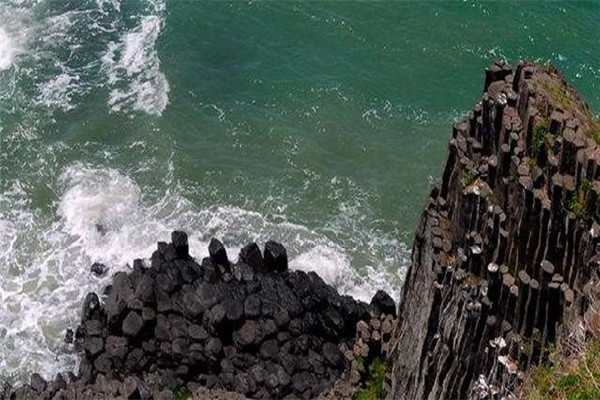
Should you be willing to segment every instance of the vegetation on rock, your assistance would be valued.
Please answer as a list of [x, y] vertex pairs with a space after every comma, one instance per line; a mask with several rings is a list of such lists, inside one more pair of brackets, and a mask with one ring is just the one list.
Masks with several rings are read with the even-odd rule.
[[356, 400], [370, 400], [381, 399], [383, 392], [383, 385], [386, 368], [385, 362], [379, 358], [374, 358], [369, 365], [368, 370], [368, 375], [366, 385], [366, 387], [357, 393]]

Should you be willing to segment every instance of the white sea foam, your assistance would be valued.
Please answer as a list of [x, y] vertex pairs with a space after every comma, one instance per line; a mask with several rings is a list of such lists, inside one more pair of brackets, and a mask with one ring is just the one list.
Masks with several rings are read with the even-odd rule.
[[18, 52], [18, 50], [13, 40], [5, 30], [4, 28], [0, 27], [0, 71], [5, 70], [11, 67], [12, 63]]
[[169, 84], [165, 76], [160, 70], [160, 61], [156, 48], [156, 43], [161, 31], [163, 22], [160, 16], [153, 15], [143, 17], [137, 27], [123, 35], [118, 42], [109, 43], [106, 52], [102, 58], [103, 65], [108, 77], [108, 83], [112, 88], [110, 92], [109, 103], [112, 110], [118, 112], [130, 107], [134, 110], [146, 112], [152, 114], [161, 115], [168, 103]]
[[39, 85], [38, 84], [39, 93], [37, 100], [38, 104], [42, 104], [46, 107], [55, 107], [67, 111], [75, 108], [75, 105], [72, 100], [73, 95], [77, 93], [79, 88], [78, 82], [80, 81], [80, 77], [78, 75], [72, 76], [67, 73], [61, 73], [55, 77]]
[[[36, 371], [49, 378], [59, 371], [75, 368], [75, 358], [62, 342], [64, 330], [77, 325], [82, 300], [89, 291], [99, 292], [115, 271], [127, 269], [134, 258], [150, 256], [158, 241], [169, 241], [171, 230], [182, 229], [189, 233], [190, 251], [198, 259], [207, 256], [207, 245], [211, 237], [218, 237], [225, 243], [231, 259], [236, 259], [240, 248], [251, 240], [262, 246], [268, 239], [275, 239], [287, 245], [291, 268], [315, 271], [340, 291], [368, 301], [377, 289], [383, 288], [397, 295], [396, 275], [384, 269], [378, 270], [368, 268], [365, 274], [356, 273], [351, 264], [351, 256], [340, 246], [322, 234], [302, 226], [236, 207], [224, 206], [198, 209], [176, 190], [154, 199], [146, 199], [134, 180], [114, 169], [94, 167], [78, 163], [64, 169], [59, 180], [62, 195], [57, 206], [57, 218], [47, 222], [29, 207], [26, 192], [18, 183], [0, 198], [0, 262], [8, 273], [0, 273], [0, 326], [6, 328], [0, 330], [0, 371], [23, 375]], [[93, 262], [103, 262], [110, 268], [111, 274], [101, 279], [91, 276], [89, 268]]]
[[[52, 110], [68, 111], [77, 108], [90, 92], [108, 90], [108, 106], [115, 112], [127, 113], [138, 111], [160, 116], [168, 104], [169, 83], [161, 71], [156, 44], [162, 28], [165, 5], [162, 0], [145, 0], [133, 7], [121, 8], [123, 0], [98, 0], [80, 5], [66, 6], [47, 0], [24, 0], [0, 6], [0, 72], [13, 68], [18, 59], [24, 66], [15, 76], [16, 84], [7, 89], [5, 82], [0, 81], [0, 96], [18, 86], [19, 79], [34, 83], [22, 86], [20, 95], [28, 111], [31, 104]], [[33, 12], [36, 7], [44, 8], [44, 13]], [[104, 47], [104, 51], [95, 51], [96, 47]], [[131, 21], [135, 22], [135, 27], [131, 30]], [[31, 93], [29, 88], [33, 88], [35, 92]]]

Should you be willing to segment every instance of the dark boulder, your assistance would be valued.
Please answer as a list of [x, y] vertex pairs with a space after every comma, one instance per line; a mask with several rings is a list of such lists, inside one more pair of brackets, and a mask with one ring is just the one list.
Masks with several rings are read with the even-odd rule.
[[212, 307], [208, 312], [204, 314], [203, 324], [208, 330], [210, 332], [214, 334], [223, 324], [226, 314], [226, 310], [222, 302]]
[[83, 346], [86, 351], [89, 355], [93, 357], [102, 351], [104, 346], [104, 342], [103, 342], [102, 338], [96, 337], [91, 337], [86, 339], [85, 338], [84, 346]]
[[397, 313], [396, 306], [394, 300], [387, 293], [382, 290], [378, 290], [374, 296], [371, 301], [371, 305], [377, 309], [381, 313], [389, 315], [396, 317]]
[[172, 310], [172, 304], [171, 297], [168, 292], [158, 288], [155, 288], [154, 294], [156, 303], [156, 308], [157, 312], [163, 313], [168, 312]]
[[227, 253], [222, 243], [217, 238], [212, 238], [209, 244], [209, 253], [211, 262], [215, 265], [219, 265], [225, 267], [227, 272], [231, 272], [230, 263], [228, 259]]
[[228, 298], [222, 303], [226, 313], [227, 320], [231, 322], [236, 322], [240, 320], [244, 313], [244, 305], [241, 301], [232, 298]]
[[241, 249], [239, 256], [239, 260], [253, 268], [256, 272], [261, 273], [265, 273], [265, 268], [263, 256], [260, 249], [256, 243], [252, 242]]
[[254, 380], [250, 374], [245, 373], [241, 373], [235, 375], [233, 388], [235, 392], [240, 393], [246, 395], [250, 395], [256, 391], [256, 384]]
[[101, 321], [97, 320], [89, 320], [84, 322], [84, 330], [86, 335], [89, 336], [101, 336], [103, 328], [103, 325]]
[[130, 311], [124, 320], [122, 326], [122, 332], [126, 335], [130, 337], [137, 337], [140, 332], [143, 325], [143, 321], [141, 316], [135, 311]]
[[158, 271], [160, 271], [166, 268], [170, 267], [171, 263], [178, 258], [177, 250], [176, 250], [175, 246], [171, 243], [169, 243], [160, 250], [161, 251], [161, 255], [165, 263], [162, 264], [162, 268], [159, 268]]
[[112, 367], [112, 363], [110, 358], [109, 357], [106, 353], [102, 353], [94, 362], [93, 365], [96, 370], [101, 373], [105, 374], [111, 371]]
[[166, 316], [162, 314], [158, 314], [156, 320], [156, 324], [155, 328], [154, 333], [155, 338], [161, 340], [171, 340], [170, 331], [171, 325], [169, 320]]
[[284, 246], [276, 242], [272, 241], [268, 241], [265, 245], [264, 252], [264, 260], [265, 268], [267, 272], [285, 272], [288, 268], [288, 261], [287, 254], [286, 250]]
[[82, 320], [86, 321], [93, 319], [100, 319], [102, 314], [100, 305], [100, 301], [98, 297], [95, 293], [88, 293], [85, 298], [83, 304]]
[[223, 348], [221, 340], [217, 338], [210, 338], [207, 342], [205, 348], [205, 350], [208, 356], [212, 358], [217, 358], [222, 354]]
[[261, 300], [259, 294], [252, 294], [245, 299], [244, 304], [244, 313], [247, 318], [256, 318], [260, 316], [261, 310]]
[[251, 282], [255, 282], [255, 278], [257, 274], [254, 268], [247, 264], [243, 262], [239, 262], [233, 266], [233, 274], [236, 280], [249, 283]]
[[184, 310], [185, 314], [193, 318], [200, 316], [205, 310], [205, 306], [197, 295], [191, 287], [184, 287], [183, 292], [183, 298]]
[[64, 342], [68, 344], [72, 344], [74, 340], [74, 333], [73, 329], [69, 328], [68, 328], [65, 333]]
[[259, 352], [260, 356], [264, 359], [271, 359], [277, 356], [279, 349], [278, 345], [277, 340], [271, 339], [272, 340], [267, 340], [261, 344]]
[[144, 274], [140, 279], [135, 290], [135, 296], [145, 303], [150, 303], [154, 302], [154, 279], [148, 274]]
[[339, 370], [343, 369], [346, 363], [345, 358], [341, 351], [333, 343], [327, 342], [323, 344], [322, 355], [327, 361], [330, 365]]
[[196, 281], [196, 280], [204, 275], [204, 271], [201, 266], [192, 260], [175, 260], [175, 264], [179, 271], [181, 275], [183, 282], [190, 284]]
[[194, 324], [189, 326], [188, 331], [189, 336], [194, 340], [198, 342], [205, 342], [209, 337], [209, 335], [204, 326]]
[[250, 320], [245, 322], [243, 326], [237, 331], [233, 333], [233, 338], [234, 342], [238, 348], [243, 348], [248, 346], [257, 345], [260, 341], [262, 337], [260, 325], [256, 321]]
[[106, 354], [110, 357], [119, 360], [123, 359], [126, 357], [128, 350], [128, 342], [126, 338], [118, 336], [109, 336], [106, 340]]
[[181, 259], [185, 259], [189, 258], [189, 252], [188, 237], [186, 233], [181, 231], [173, 231], [171, 237], [172, 243], [175, 249], [177, 258]]
[[63, 390], [67, 388], [67, 384], [65, 380], [62, 375], [62, 374], [58, 373], [55, 378], [50, 384], [48, 389], [49, 389], [50, 394], [52, 395], [59, 391], [59, 390]]
[[222, 276], [220, 268], [212, 263], [209, 257], [205, 257], [202, 261], [203, 277], [205, 281], [212, 284], [217, 282], [221, 280]]
[[33, 390], [37, 392], [41, 392], [45, 390], [46, 386], [46, 382], [39, 374], [35, 373], [31, 375], [30, 384]]
[[133, 299], [134, 295], [131, 282], [127, 273], [123, 272], [119, 272], [114, 275], [111, 293], [109, 294], [105, 304], [105, 311], [108, 319], [109, 327], [113, 329], [117, 326], [120, 321], [129, 301]]
[[99, 277], [105, 275], [107, 268], [104, 264], [96, 262], [90, 267], [90, 272], [95, 275]]

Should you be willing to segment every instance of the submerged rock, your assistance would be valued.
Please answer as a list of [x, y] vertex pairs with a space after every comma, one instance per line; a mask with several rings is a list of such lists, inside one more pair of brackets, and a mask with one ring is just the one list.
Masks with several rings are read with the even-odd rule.
[[107, 273], [107, 268], [104, 264], [95, 262], [90, 268], [90, 272], [95, 275], [100, 277], [101, 276], [105, 275], [106, 271]]

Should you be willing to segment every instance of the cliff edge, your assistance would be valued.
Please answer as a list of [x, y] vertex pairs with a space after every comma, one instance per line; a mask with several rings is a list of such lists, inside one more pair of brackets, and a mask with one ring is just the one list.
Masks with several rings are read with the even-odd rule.
[[389, 399], [499, 398], [511, 393], [529, 367], [546, 360], [549, 348], [558, 341], [568, 341], [575, 335], [582, 335], [582, 324], [589, 313], [599, 266], [600, 152], [597, 141], [600, 137], [600, 127], [588, 107], [555, 69], [522, 61], [514, 70], [500, 61], [486, 70], [482, 99], [467, 118], [454, 125], [441, 185], [433, 189], [417, 226], [410, 268], [406, 277], [400, 307], [400, 320], [393, 335], [386, 392]]

